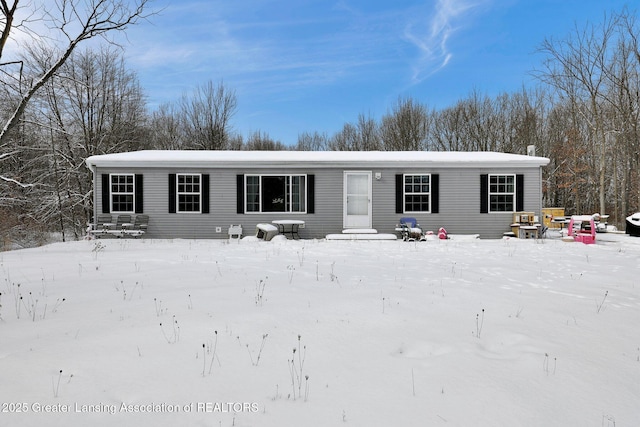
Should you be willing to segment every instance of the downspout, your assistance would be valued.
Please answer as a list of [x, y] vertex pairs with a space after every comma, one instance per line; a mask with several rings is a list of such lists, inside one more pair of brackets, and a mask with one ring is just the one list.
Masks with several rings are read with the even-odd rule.
[[544, 206], [543, 199], [544, 198], [543, 191], [543, 172], [542, 170], [543, 166], [539, 166], [539, 177], [538, 181], [539, 185], [539, 218], [542, 219], [543, 217], [543, 210]]
[[94, 230], [97, 224], [96, 220], [97, 216], [97, 178], [96, 180], [97, 173], [97, 169], [96, 165], [92, 164], [90, 166], [87, 162], [87, 167], [91, 170], [92, 174], [92, 193], [93, 193], [92, 197], [93, 201], [92, 212], [91, 228]]

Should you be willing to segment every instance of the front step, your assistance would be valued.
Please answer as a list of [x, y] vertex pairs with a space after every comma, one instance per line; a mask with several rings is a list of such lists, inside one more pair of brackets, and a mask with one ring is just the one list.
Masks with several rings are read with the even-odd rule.
[[397, 235], [393, 234], [381, 233], [352, 233], [354, 232], [346, 233], [344, 232], [340, 234], [330, 234], [326, 235], [326, 240], [397, 240]]
[[344, 234], [376, 234], [378, 233], [376, 229], [360, 228], [356, 228], [352, 229], [343, 229], [342, 232]]

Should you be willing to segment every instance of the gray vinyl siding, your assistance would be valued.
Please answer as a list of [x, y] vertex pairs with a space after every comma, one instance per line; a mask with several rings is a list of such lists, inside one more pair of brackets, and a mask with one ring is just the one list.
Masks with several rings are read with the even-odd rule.
[[[373, 227], [380, 232], [391, 232], [402, 216], [416, 217], [423, 230], [437, 232], [440, 227], [444, 227], [449, 234], [479, 234], [484, 238], [497, 238], [510, 229], [512, 218], [512, 212], [480, 214], [480, 174], [522, 174], [524, 178], [524, 211], [533, 211], [539, 215], [541, 211], [541, 168], [506, 168], [502, 169], [468, 168], [444, 168], [422, 169], [404, 168], [402, 169], [375, 171], [383, 173], [380, 180], [373, 180]], [[439, 174], [439, 213], [417, 213], [395, 214], [395, 174]]]
[[343, 169], [325, 169], [311, 172], [315, 174], [315, 213], [302, 219], [306, 221], [305, 228], [305, 235], [316, 238], [321, 238], [328, 234], [341, 232], [343, 225]]
[[[345, 171], [372, 171], [372, 226], [380, 233], [393, 233], [400, 216], [415, 216], [423, 229], [437, 232], [439, 227], [445, 227], [450, 234], [479, 234], [484, 238], [497, 238], [510, 229], [512, 213], [480, 213], [480, 174], [524, 174], [524, 211], [533, 211], [540, 216], [541, 208], [541, 167], [495, 168], [369, 168], [329, 168], [297, 167], [278, 169], [257, 169], [248, 165], [244, 168], [209, 169], [205, 168], [156, 168], [150, 167], [124, 168], [98, 168], [94, 179], [96, 194], [94, 198], [96, 213], [102, 212], [102, 182], [99, 175], [107, 173], [123, 173], [144, 174], [144, 213], [150, 216], [147, 238], [228, 238], [227, 232], [230, 225], [243, 225], [243, 235], [253, 235], [257, 223], [268, 223], [277, 219], [300, 219], [305, 221], [305, 228], [300, 229], [300, 238], [322, 238], [331, 233], [340, 233], [343, 228], [343, 177]], [[292, 213], [237, 213], [237, 199], [236, 176], [242, 174], [275, 174], [312, 174], [315, 178], [315, 213], [302, 214]], [[422, 173], [439, 174], [439, 213], [411, 214], [397, 214], [395, 209], [396, 203], [395, 175], [409, 173]], [[168, 213], [168, 184], [169, 174], [194, 173], [208, 174], [210, 178], [210, 213]], [[375, 179], [375, 173], [381, 173], [381, 179]], [[221, 227], [221, 232], [216, 232], [216, 227]]]

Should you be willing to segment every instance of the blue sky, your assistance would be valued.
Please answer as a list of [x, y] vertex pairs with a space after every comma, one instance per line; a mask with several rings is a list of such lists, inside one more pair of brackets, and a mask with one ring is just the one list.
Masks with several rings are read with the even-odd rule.
[[173, 102], [208, 81], [221, 82], [236, 93], [238, 108], [232, 122], [235, 131], [247, 137], [250, 133], [260, 131], [287, 145], [295, 144], [299, 133], [317, 131], [331, 135], [362, 114], [378, 120], [392, 109], [399, 98], [412, 98], [430, 108], [446, 108], [475, 91], [492, 97], [504, 92], [511, 93], [535, 84], [530, 72], [540, 65], [543, 58], [536, 50], [545, 38], [562, 39], [588, 22], [596, 24], [603, 22], [605, 13], [619, 12], [628, 1], [600, 0], [406, 0], [395, 1], [363, 0], [233, 0], [154, 0], [152, 7], [160, 13], [127, 31], [126, 60], [137, 73], [152, 109], [163, 102]]

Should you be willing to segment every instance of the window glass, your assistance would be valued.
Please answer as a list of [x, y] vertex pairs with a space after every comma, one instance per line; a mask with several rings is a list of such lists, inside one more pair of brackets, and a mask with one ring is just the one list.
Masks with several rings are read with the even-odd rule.
[[490, 212], [513, 212], [515, 204], [515, 175], [489, 175], [489, 208]]
[[347, 174], [346, 196], [347, 200], [347, 215], [368, 215], [369, 209], [369, 176], [365, 174], [360, 174], [354, 173], [352, 174]]
[[262, 212], [285, 212], [286, 190], [286, 180], [284, 176], [262, 176]]
[[197, 174], [176, 174], [177, 182], [177, 212], [200, 212], [201, 188], [201, 175]]
[[246, 212], [306, 212], [306, 175], [245, 175]]
[[306, 176], [291, 176], [290, 179], [291, 194], [290, 201], [290, 207], [289, 211], [294, 212], [304, 212], [306, 208], [305, 198], [306, 196]]
[[111, 188], [111, 212], [134, 212], [134, 174], [118, 175], [113, 174], [110, 176]]
[[246, 176], [246, 212], [260, 212], [260, 176]]
[[430, 212], [430, 197], [431, 193], [430, 188], [430, 174], [423, 174], [419, 175], [404, 175], [404, 211], [408, 213], [413, 212]]

